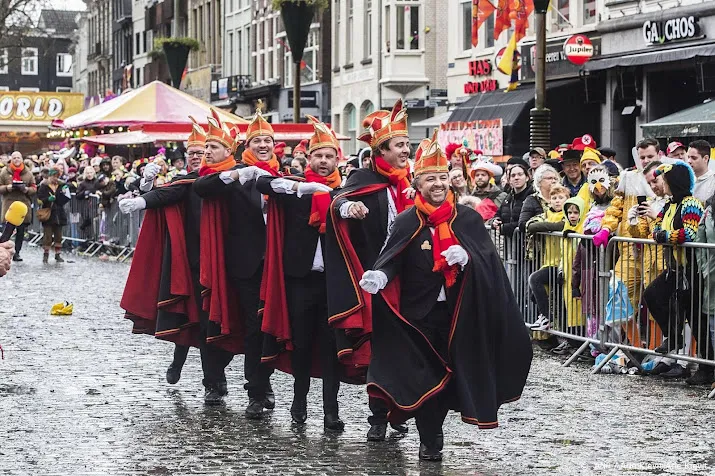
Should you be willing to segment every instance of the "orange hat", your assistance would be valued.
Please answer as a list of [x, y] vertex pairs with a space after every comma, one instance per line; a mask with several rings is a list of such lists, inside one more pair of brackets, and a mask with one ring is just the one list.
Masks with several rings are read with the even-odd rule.
[[308, 139], [304, 139], [300, 141], [300, 142], [293, 150], [293, 155], [294, 155], [299, 152], [301, 152], [305, 154], [307, 154], [307, 148], [309, 143]]
[[327, 147], [334, 148], [337, 152], [341, 149], [337, 138], [332, 130], [325, 124], [321, 122], [315, 117], [307, 114], [306, 116], [312, 124], [314, 128], [314, 134], [311, 138], [309, 143], [308, 154], [309, 154], [318, 149]]
[[446, 155], [439, 145], [437, 138], [437, 130], [435, 130], [432, 138], [426, 146], [425, 150], [420, 155], [419, 160], [416, 161], [414, 169], [414, 175], [416, 176], [427, 173], [443, 172], [445, 173], [449, 172], [449, 163]]
[[271, 125], [263, 117], [261, 111], [262, 102], [259, 102], [256, 113], [247, 128], [245, 140], [247, 144], [252, 139], [259, 136], [268, 136], [274, 139], [274, 131]]
[[414, 157], [415, 163], [419, 161], [421, 157], [428, 148], [431, 142], [430, 138], [426, 138], [421, 141], [416, 150]]
[[374, 149], [384, 142], [395, 137], [408, 137], [408, 128], [406, 111], [402, 105], [402, 100], [399, 98], [393, 107], [392, 111], [380, 110], [374, 112], [368, 115], [363, 121], [363, 127], [368, 130], [360, 136], [359, 140], [367, 143]]
[[216, 111], [212, 109], [212, 117], [207, 118], [208, 124], [205, 141], [208, 142], [215, 141], [234, 152], [240, 143], [238, 139], [238, 129], [233, 124], [227, 123], [222, 123]]
[[187, 143], [187, 147], [197, 146], [204, 147], [206, 139], [206, 134], [204, 130], [196, 121], [193, 117], [189, 116], [189, 117], [192, 122], [192, 131], [188, 138]]

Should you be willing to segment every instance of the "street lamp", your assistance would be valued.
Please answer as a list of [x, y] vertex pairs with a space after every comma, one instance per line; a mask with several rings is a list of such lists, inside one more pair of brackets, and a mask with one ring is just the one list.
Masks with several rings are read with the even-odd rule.
[[536, 29], [536, 52], [535, 65], [536, 69], [535, 96], [535, 106], [530, 112], [530, 148], [541, 147], [548, 150], [550, 147], [550, 110], [545, 107], [546, 91], [545, 63], [546, 45], [546, 15], [549, 4], [549, 0], [534, 0], [535, 25]]
[[294, 63], [294, 74], [293, 83], [294, 87], [293, 98], [293, 107], [294, 123], [300, 123], [301, 65], [303, 56], [315, 10], [314, 3], [309, 3], [306, 1], [285, 1], [280, 6], [282, 19], [285, 27], [286, 35], [291, 51], [291, 56]]

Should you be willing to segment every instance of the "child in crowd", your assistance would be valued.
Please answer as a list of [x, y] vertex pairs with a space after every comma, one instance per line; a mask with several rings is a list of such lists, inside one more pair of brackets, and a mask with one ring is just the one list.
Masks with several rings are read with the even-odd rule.
[[[536, 322], [530, 327], [534, 330], [548, 330], [554, 317], [549, 301], [547, 287], [557, 290], [552, 295], [555, 303], [563, 303], [557, 284], [560, 256], [560, 239], [552, 236], [543, 237], [541, 268], [530, 275], [527, 282], [536, 302], [539, 315]], [[549, 207], [544, 213], [530, 219], [527, 223], [526, 229], [530, 244], [533, 245], [534, 234], [561, 231], [564, 226], [564, 218], [563, 205], [570, 196], [569, 190], [561, 184], [556, 184], [551, 187], [549, 195]]]

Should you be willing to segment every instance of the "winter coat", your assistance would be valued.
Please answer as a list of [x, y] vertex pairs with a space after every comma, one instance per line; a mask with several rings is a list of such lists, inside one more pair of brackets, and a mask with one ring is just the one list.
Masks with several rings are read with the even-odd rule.
[[547, 201], [537, 192], [535, 192], [526, 198], [521, 209], [518, 220], [518, 225], [521, 232], [525, 232], [528, 221], [534, 217], [546, 213], [549, 209]]
[[[701, 248], [696, 250], [696, 254], [697, 260], [702, 277], [702, 312], [711, 316], [715, 315], [715, 250]], [[701, 221], [697, 233], [696, 241], [699, 243], [715, 243], [715, 219], [713, 216], [713, 205], [709, 204]]]
[[515, 229], [518, 227], [520, 215], [524, 202], [529, 195], [534, 192], [528, 185], [525, 189], [518, 193], [516, 193], [512, 190], [504, 200], [496, 216], [503, 222], [500, 229], [500, 234], [509, 237], [513, 236]]
[[51, 188], [48, 181], [43, 181], [39, 188], [37, 193], [38, 203], [41, 208], [51, 208], [51, 215], [49, 220], [42, 223], [45, 226], [59, 225], [60, 226], [66, 226], [68, 221], [65, 206], [70, 200], [69, 193], [65, 194], [63, 189], [68, 186], [62, 182], [59, 182], [55, 191]]
[[[7, 187], [13, 183], [13, 173], [9, 165], [0, 170], [0, 195], [2, 195], [2, 219], [4, 222], [4, 217], [11, 204], [17, 201], [21, 202], [28, 206], [28, 210], [31, 206], [31, 199], [37, 192], [34, 177], [30, 169], [26, 165], [20, 176], [21, 179], [26, 186], [25, 192], [14, 186], [10, 192]], [[23, 223], [27, 224], [31, 223], [32, 213], [28, 212]]]
[[97, 192], [99, 184], [95, 176], [95, 178], [91, 180], [85, 179], [80, 183], [77, 189], [76, 196], [79, 199], [87, 199], [89, 195]]

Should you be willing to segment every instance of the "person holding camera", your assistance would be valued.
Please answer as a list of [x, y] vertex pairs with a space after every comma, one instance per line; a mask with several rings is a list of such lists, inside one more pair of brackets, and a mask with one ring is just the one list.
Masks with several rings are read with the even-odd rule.
[[[2, 195], [2, 216], [4, 217], [11, 204], [17, 201], [24, 203], [29, 209], [31, 206], [31, 197], [35, 195], [37, 191], [34, 178], [31, 170], [25, 166], [21, 152], [16, 151], [12, 153], [9, 165], [0, 171], [0, 195]], [[26, 226], [31, 222], [32, 214], [28, 213], [25, 218], [23, 224], [17, 227], [15, 241], [15, 254], [12, 259], [19, 262], [23, 261], [20, 255], [23, 243]]]

